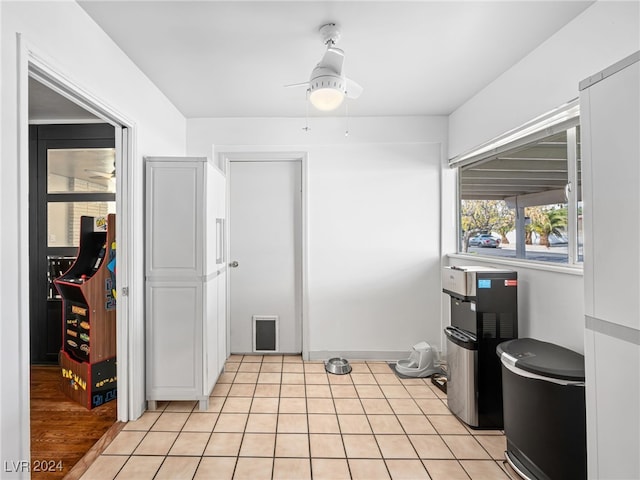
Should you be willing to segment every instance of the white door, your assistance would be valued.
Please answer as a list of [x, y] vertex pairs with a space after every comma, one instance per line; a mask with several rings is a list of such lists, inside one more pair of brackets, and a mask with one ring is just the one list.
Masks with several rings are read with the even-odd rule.
[[230, 341], [231, 353], [267, 352], [300, 353], [302, 348], [301, 289], [301, 161], [230, 161], [228, 180], [229, 196], [229, 224], [230, 228], [229, 245], [229, 289]]

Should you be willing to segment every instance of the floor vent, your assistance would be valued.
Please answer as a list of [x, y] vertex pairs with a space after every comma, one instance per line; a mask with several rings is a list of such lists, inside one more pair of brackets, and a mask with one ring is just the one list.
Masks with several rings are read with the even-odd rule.
[[278, 336], [279, 318], [275, 315], [270, 316], [260, 315], [253, 315], [253, 352], [278, 352]]

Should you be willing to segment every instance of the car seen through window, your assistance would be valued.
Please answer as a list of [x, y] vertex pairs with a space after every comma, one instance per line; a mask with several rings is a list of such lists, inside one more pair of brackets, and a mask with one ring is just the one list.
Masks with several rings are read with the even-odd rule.
[[490, 234], [481, 234], [473, 237], [469, 239], [469, 246], [483, 247], [490, 248], [495, 248], [499, 247], [501, 239], [495, 237]]

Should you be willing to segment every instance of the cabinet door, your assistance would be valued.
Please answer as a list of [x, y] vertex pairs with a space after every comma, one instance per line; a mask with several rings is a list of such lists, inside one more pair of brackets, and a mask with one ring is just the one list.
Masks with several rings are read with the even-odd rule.
[[146, 294], [147, 298], [146, 348], [147, 362], [147, 400], [176, 400], [197, 399], [202, 396], [203, 362], [202, 340], [203, 332], [203, 282], [185, 282], [178, 284], [170, 282], [147, 282]]
[[161, 277], [172, 278], [202, 276], [204, 271], [204, 240], [206, 224], [205, 220], [204, 189], [204, 166], [206, 162], [199, 159], [170, 160], [149, 158], [146, 163], [146, 242], [145, 263], [147, 276], [157, 278]]
[[637, 187], [640, 182], [640, 143], [637, 138], [640, 127], [640, 88], [640, 61], [598, 82], [581, 93], [583, 131], [585, 211], [584, 218], [586, 235], [585, 246], [585, 269], [586, 314], [620, 325], [638, 330], [640, 326], [640, 251], [635, 244], [640, 235], [640, 223], [637, 218], [640, 205], [640, 192]]
[[220, 369], [222, 372], [226, 360], [228, 356], [227, 341], [227, 334], [228, 330], [227, 326], [226, 307], [226, 298], [227, 292], [226, 287], [227, 283], [227, 271], [224, 267], [220, 272], [217, 280], [218, 308], [217, 321], [218, 319], [218, 360]]
[[228, 356], [227, 339], [227, 334], [228, 330], [227, 325], [226, 307], [227, 303], [227, 247], [228, 225], [226, 218], [226, 178], [222, 172], [218, 170], [215, 181], [217, 217], [220, 221], [222, 230], [217, 241], [222, 243], [218, 247], [220, 254], [220, 260], [218, 264], [217, 290], [218, 296], [217, 304], [218, 308], [218, 360], [221, 371]]
[[636, 54], [592, 77], [596, 82], [584, 88], [580, 95], [583, 157], [583, 177], [585, 249], [584, 275], [586, 328], [585, 333], [585, 359], [587, 423], [587, 453], [589, 478], [640, 478], [640, 464], [637, 453], [640, 449], [640, 413], [637, 407], [640, 402], [640, 346], [637, 341], [640, 330], [640, 272], [640, 253], [635, 243], [640, 234], [638, 218], [640, 195], [638, 188], [640, 177], [638, 132], [640, 128], [640, 54]]
[[203, 392], [204, 396], [209, 396], [215, 384], [220, 370], [219, 359], [217, 354], [218, 340], [218, 276], [211, 276], [213, 277], [204, 283], [205, 299], [205, 334], [203, 338], [204, 343], [203, 347], [206, 360], [206, 370], [204, 373], [205, 386]]

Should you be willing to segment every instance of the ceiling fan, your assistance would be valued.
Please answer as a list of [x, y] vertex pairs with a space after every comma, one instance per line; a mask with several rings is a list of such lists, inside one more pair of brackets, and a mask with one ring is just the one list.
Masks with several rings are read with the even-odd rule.
[[310, 81], [291, 85], [286, 87], [306, 86], [309, 100], [314, 107], [322, 111], [330, 111], [340, 107], [345, 97], [356, 99], [361, 95], [363, 88], [356, 82], [343, 75], [344, 51], [335, 46], [341, 36], [338, 26], [333, 22], [320, 27], [319, 32], [327, 49], [323, 57], [312, 71]]

